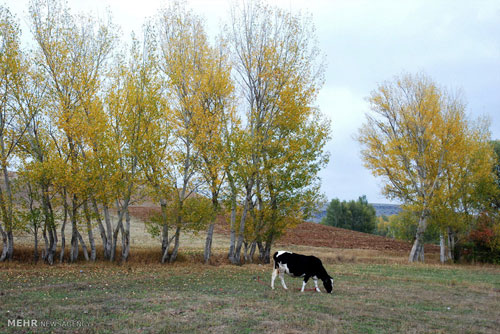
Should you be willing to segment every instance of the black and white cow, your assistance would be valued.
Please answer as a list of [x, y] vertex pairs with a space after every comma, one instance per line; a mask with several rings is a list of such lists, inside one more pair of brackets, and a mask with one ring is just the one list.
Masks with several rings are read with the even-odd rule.
[[285, 273], [293, 277], [304, 277], [301, 292], [303, 292], [309, 278], [313, 278], [315, 285], [316, 292], [321, 292], [318, 286], [317, 280], [321, 279], [325, 288], [327, 293], [331, 293], [333, 289], [333, 279], [324, 268], [320, 259], [314, 256], [309, 256], [293, 253], [286, 251], [278, 251], [273, 255], [274, 265], [271, 284], [272, 289], [274, 289], [274, 282], [278, 273], [280, 276], [281, 282], [284, 289], [287, 289], [284, 279], [284, 275]]

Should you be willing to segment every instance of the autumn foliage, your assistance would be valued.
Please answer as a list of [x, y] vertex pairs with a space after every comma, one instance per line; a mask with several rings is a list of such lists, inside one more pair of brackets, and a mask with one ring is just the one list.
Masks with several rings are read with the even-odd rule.
[[[207, 35], [203, 19], [180, 2], [171, 2], [145, 23], [139, 39], [134, 33], [130, 42], [121, 41], [111, 18], [99, 19], [87, 14], [74, 14], [63, 0], [32, 0], [28, 19], [34, 43], [34, 51], [26, 54], [19, 44], [20, 29], [7, 8], [0, 7], [1, 40], [0, 81], [2, 89], [0, 117], [1, 170], [4, 176], [0, 194], [2, 253], [0, 259], [11, 259], [14, 251], [14, 230], [22, 230], [34, 235], [36, 259], [41, 243], [41, 258], [50, 264], [68, 259], [73, 262], [82, 257], [94, 262], [100, 253], [95, 239], [100, 237], [104, 259], [127, 261], [130, 254], [130, 205], [147, 199], [160, 207], [159, 214], [148, 223], [149, 230], [161, 239], [161, 262], [176, 261], [183, 231], [207, 231], [204, 259], [208, 264], [216, 216], [228, 215], [232, 232], [229, 256], [234, 263], [242, 263], [241, 249], [244, 243], [246, 259], [250, 249], [259, 249], [262, 260], [269, 261], [270, 248], [277, 238], [308, 215], [320, 197], [318, 173], [329, 158], [323, 149], [329, 136], [329, 124], [314, 105], [322, 80], [322, 67], [311, 20], [258, 2], [232, 9], [230, 21], [213, 43]], [[15, 181], [8, 173], [16, 169]], [[242, 20], [253, 24], [241, 26]]]

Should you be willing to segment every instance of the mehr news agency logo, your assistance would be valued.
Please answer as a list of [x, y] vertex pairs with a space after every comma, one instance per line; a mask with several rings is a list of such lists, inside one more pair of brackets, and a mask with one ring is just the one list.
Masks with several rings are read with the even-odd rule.
[[54, 327], [67, 328], [90, 327], [91, 325], [90, 323], [85, 321], [79, 320], [50, 320], [28, 319], [7, 319], [7, 327], [24, 328], [56, 328]]

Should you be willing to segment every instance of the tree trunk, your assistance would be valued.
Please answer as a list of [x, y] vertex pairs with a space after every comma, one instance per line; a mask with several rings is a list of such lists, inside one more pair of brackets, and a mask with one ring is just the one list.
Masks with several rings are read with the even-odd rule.
[[230, 227], [230, 246], [228, 254], [228, 259], [232, 259], [234, 256], [235, 248], [236, 232], [235, 228], [236, 216], [236, 196], [231, 195], [231, 206]]
[[125, 225], [123, 229], [122, 230], [122, 261], [125, 262], [129, 259], [128, 258], [130, 251], [130, 217], [128, 208], [126, 208], [125, 211]]
[[9, 261], [12, 260], [13, 256], [14, 246], [14, 241], [13, 234], [12, 230], [8, 231], [7, 232], [7, 240], [8, 244], [7, 249], [7, 258]]
[[42, 236], [44, 240], [44, 247], [42, 250], [41, 257], [43, 261], [46, 261], [48, 253], [48, 246], [47, 229], [47, 225], [45, 224], [42, 232]]
[[259, 251], [259, 261], [263, 263], [265, 263], [266, 249], [266, 248], [262, 243], [261, 241], [258, 241], [257, 244]]
[[424, 262], [424, 235], [426, 228], [427, 215], [424, 209], [420, 217], [419, 222], [417, 229], [416, 237], [409, 256], [409, 262], [414, 262], [419, 261]]
[[244, 206], [242, 216], [240, 222], [238, 240], [235, 248], [234, 255], [230, 260], [233, 264], [241, 265], [241, 249], [244, 239], [244, 235], [246, 219], [251, 200], [252, 194], [253, 183], [250, 181], [246, 188], [246, 194]]
[[181, 227], [177, 227], [175, 233], [174, 243], [174, 247], [171, 256], [170, 254], [169, 262], [171, 263], [175, 261], [177, 257], [179, 245], [180, 231]]
[[257, 241], [257, 246], [259, 250], [259, 259], [262, 260], [264, 252], [264, 247], [262, 243], [262, 241]]
[[95, 242], [92, 229], [92, 221], [87, 201], [85, 201], [83, 205], [85, 217], [86, 219], [89, 242], [91, 250], [90, 258], [91, 262], [96, 260], [96, 249]]
[[0, 257], [0, 262], [7, 260], [11, 260], [12, 259], [14, 243], [12, 231], [5, 232], [3, 231], [0, 233], [2, 234], [3, 246], [2, 254]]
[[262, 262], [266, 264], [269, 264], [270, 262], [270, 258], [272, 243], [272, 237], [271, 240], [267, 241], [265, 244], [264, 250], [263, 251], [263, 255], [261, 259]]
[[440, 233], [440, 261], [441, 263], [445, 263], [447, 261], [446, 250], [445, 239], [442, 233]]
[[247, 241], [243, 241], [243, 246], [244, 248], [243, 253], [243, 257], [246, 262], [248, 257], [249, 243]]
[[74, 262], [77, 261], [79, 253], [79, 247], [78, 243], [79, 235], [77, 224], [77, 205], [76, 201], [77, 201], [76, 195], [74, 195], [73, 198], [72, 203], [72, 207], [70, 216], [71, 220], [72, 228], [71, 247], [70, 252], [70, 262]]
[[[113, 231], [112, 240], [110, 260], [112, 263], [116, 257], [116, 250], [118, 234], [121, 230], [122, 236], [122, 257], [123, 255], [123, 246], [126, 246], [124, 235], [123, 219], [126, 213], [128, 214], [128, 208], [130, 197], [129, 197], [124, 200], [123, 205], [116, 199], [116, 205], [118, 216], [118, 221], [117, 225]], [[130, 189], [129, 192], [130, 195]]]
[[109, 250], [107, 246], [108, 242], [106, 232], [102, 223], [102, 221], [99, 209], [96, 200], [92, 196], [91, 201], [93, 210], [97, 220], [101, 238], [103, 247], [103, 255], [105, 259], [109, 259]]
[[48, 249], [47, 260], [46, 258], [48, 264], [52, 265], [54, 261], [55, 249], [55, 248], [57, 244], [57, 235], [55, 235], [55, 227], [50, 225], [48, 230], [49, 236], [49, 245]]
[[235, 225], [236, 221], [237, 195], [237, 190], [233, 176], [229, 168], [228, 168], [226, 172], [231, 193], [230, 198], [231, 207], [230, 226], [230, 246], [228, 254], [228, 259], [232, 259], [234, 256], [235, 248], [236, 234]]
[[168, 224], [167, 203], [165, 199], [161, 199], [160, 201], [161, 211], [162, 234], [162, 245], [161, 243], [162, 254], [164, 254], [166, 249], [168, 248]]
[[[52, 207], [49, 196], [49, 186], [45, 183], [41, 183], [42, 193], [42, 207], [44, 218], [44, 230], [45, 248], [45, 252], [43, 258], [45, 261], [51, 265], [53, 264], [57, 245], [57, 234], [55, 224], [54, 215]], [[46, 233], [48, 233], [49, 242], [47, 246], [47, 238]]]
[[448, 258], [453, 261], [455, 261], [455, 236], [453, 231], [449, 226], [448, 228], [448, 234], [447, 232], [448, 238]]
[[89, 261], [89, 256], [88, 252], [87, 247], [83, 238], [79, 231], [78, 233], [77, 231], [78, 238], [82, 246], [82, 250], [86, 261]]
[[34, 262], [37, 263], [39, 259], [38, 246], [38, 228], [36, 224], [34, 227]]
[[168, 240], [167, 240], [165, 249], [162, 254], [162, 256], [161, 263], [165, 263], [165, 262], [169, 261], [170, 257], [169, 256], [169, 250], [171, 242], [174, 240], [175, 236], [175, 234]]
[[120, 214], [117, 225], [113, 232], [112, 239], [111, 251], [110, 256], [110, 261], [113, 262], [114, 262], [116, 255], [116, 250], [118, 234], [121, 228], [123, 218], [120, 218], [121, 215]]
[[3, 248], [2, 249], [2, 253], [0, 256], [0, 262], [5, 260], [5, 259], [7, 255], [7, 248], [8, 250], [7, 243], [7, 233], [5, 232], [0, 223], [0, 233], [2, 237]]
[[417, 234], [416, 238], [412, 247], [409, 258], [409, 262], [415, 262], [419, 261], [424, 262], [424, 247], [423, 236]]
[[253, 263], [254, 255], [257, 247], [257, 243], [258, 242], [254, 241], [251, 243], [250, 250], [248, 256], [249, 257], [245, 260], [251, 263]]
[[61, 264], [64, 260], [65, 248], [65, 227], [67, 222], [68, 214], [68, 209], [66, 203], [64, 206], [64, 214], [63, 223], [61, 227], [61, 245], [60, 258], [60, 262]]
[[[3, 216], [5, 227], [6, 238], [7, 244], [4, 243], [4, 249], [0, 258], [0, 261], [8, 260], [12, 260], [14, 247], [14, 242], [12, 228], [13, 230], [13, 200], [10, 179], [8, 173], [6, 164], [3, 164], [2, 168], [3, 172], [5, 191], [8, 198], [4, 198], [3, 191], [0, 191], [0, 202], [2, 202], [1, 207], [3, 212]], [[5, 150], [3, 138], [4, 137], [0, 136], [1, 140], [2, 157]]]
[[168, 254], [170, 243], [173, 240], [169, 240], [168, 227], [167, 203], [165, 199], [161, 199], [160, 202], [161, 208], [162, 230], [162, 254], [161, 263], [165, 263], [168, 259]]
[[55, 224], [52, 229], [54, 236], [54, 242], [52, 252], [52, 257], [55, 258], [56, 256], [57, 244], [58, 240], [57, 235], [57, 230]]
[[[122, 246], [124, 241], [123, 238], [123, 221], [124, 213], [125, 213], [124, 209], [120, 207], [119, 203], [117, 201], [118, 219], [117, 225], [113, 231], [112, 237], [112, 241], [110, 257], [110, 261], [112, 262], [115, 260], [116, 256], [116, 251], [118, 235], [121, 230], [122, 232]], [[128, 202], [127, 205], [128, 207]]]
[[106, 241], [107, 241], [104, 247], [106, 256], [107, 259], [111, 259], [112, 249], [113, 235], [113, 231], [111, 222], [111, 218], [109, 212], [109, 208], [105, 203], [103, 206], [104, 215], [105, 219], [106, 233]]
[[215, 223], [211, 223], [208, 228], [205, 246], [204, 255], [204, 261], [206, 265], [207, 263], [208, 265], [211, 254], [211, 251], [213, 235]]
[[175, 233], [173, 237], [169, 239], [168, 228], [168, 220], [167, 207], [167, 203], [165, 199], [161, 199], [160, 202], [161, 207], [162, 227], [162, 254], [161, 263], [166, 263], [169, 259], [169, 253], [170, 244], [175, 236]]

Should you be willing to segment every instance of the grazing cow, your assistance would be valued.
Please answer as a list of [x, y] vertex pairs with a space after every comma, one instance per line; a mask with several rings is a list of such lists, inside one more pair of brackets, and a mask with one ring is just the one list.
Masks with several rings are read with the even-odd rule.
[[316, 292], [321, 292], [318, 286], [317, 280], [321, 279], [325, 288], [327, 293], [331, 293], [333, 289], [333, 279], [324, 268], [320, 259], [314, 256], [307, 256], [286, 251], [278, 251], [273, 255], [274, 265], [271, 284], [272, 289], [274, 289], [274, 282], [277, 275], [279, 274], [283, 288], [287, 289], [284, 279], [284, 275], [285, 273], [293, 277], [304, 277], [301, 292], [303, 292], [309, 278], [313, 278], [315, 285]]

